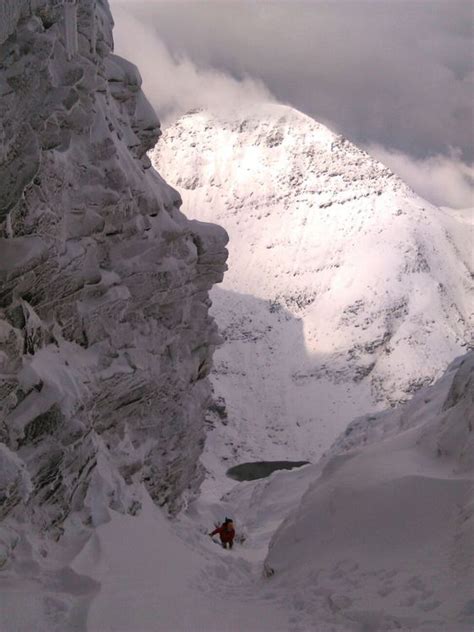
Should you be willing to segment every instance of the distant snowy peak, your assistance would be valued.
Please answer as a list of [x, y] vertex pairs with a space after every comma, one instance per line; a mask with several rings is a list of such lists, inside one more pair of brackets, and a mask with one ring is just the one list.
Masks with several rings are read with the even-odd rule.
[[[194, 178], [190, 180], [182, 172], [179, 186], [189, 190], [208, 185], [208, 177], [216, 187], [228, 182], [227, 177], [229, 162], [233, 165], [232, 172], [241, 172], [236, 185], [241, 186], [246, 182], [254, 182], [255, 172], [260, 174], [259, 182], [267, 187], [262, 193], [268, 194], [275, 190], [280, 194], [285, 183], [292, 195], [305, 193], [312, 195], [324, 195], [320, 185], [325, 182], [332, 184], [325, 192], [338, 192], [346, 189], [348, 183], [352, 183], [355, 189], [368, 189], [377, 194], [382, 183], [386, 189], [388, 179], [393, 179], [393, 188], [407, 187], [389, 169], [350, 142], [308, 116], [290, 107], [276, 104], [260, 104], [248, 108], [243, 112], [229, 112], [220, 115], [204, 111], [193, 111], [182, 117], [165, 133], [165, 142], [155, 148], [155, 157], [158, 161], [161, 153], [171, 149], [184, 138], [192, 144], [192, 137], [199, 141], [195, 146], [199, 156], [198, 168], [206, 166], [201, 183]], [[215, 161], [216, 150], [219, 156], [219, 165]]]
[[[268, 299], [282, 298], [289, 308], [308, 304], [329, 287], [328, 282], [341, 277], [340, 269], [366, 264], [370, 269], [380, 249], [385, 253], [387, 246], [401, 248], [403, 243], [408, 244], [402, 263], [417, 267], [422, 255], [414, 231], [414, 223], [426, 220], [426, 207], [430, 205], [418, 197], [386, 167], [342, 137], [305, 115], [286, 106], [266, 104], [253, 106], [244, 112], [222, 115], [199, 111], [184, 116], [168, 129], [151, 154], [152, 161], [181, 192], [184, 198], [186, 212], [201, 219], [217, 221], [226, 227], [231, 236], [229, 272], [226, 279], [226, 287]], [[364, 268], [364, 284], [369, 271]]]
[[[304, 114], [286, 106], [270, 104], [252, 106], [241, 112], [216, 114], [205, 111], [196, 111], [183, 116], [164, 133], [163, 139], [152, 152], [152, 160], [159, 165], [169, 153], [174, 157], [168, 171], [176, 176], [176, 184], [180, 189], [191, 190], [211, 186], [215, 188], [225, 187], [225, 193], [229, 198], [236, 197], [234, 208], [239, 210], [241, 201], [252, 196], [255, 208], [262, 199], [266, 204], [302, 198], [313, 208], [328, 208], [334, 204], [344, 204], [368, 193], [378, 194], [385, 189], [408, 191], [407, 187], [386, 167], [350, 142]], [[177, 152], [180, 156], [182, 169], [172, 171]], [[349, 189], [354, 192], [355, 198], [346, 196]]]
[[[301, 368], [293, 373], [292, 380], [309, 381], [329, 375], [333, 381], [357, 381], [369, 376], [374, 397], [380, 401], [399, 401], [438, 374], [469, 342], [469, 321], [472, 312], [469, 243], [464, 234], [473, 227], [467, 223], [460, 228], [457, 220], [416, 195], [384, 165], [309, 117], [286, 106], [269, 104], [253, 106], [238, 113], [222, 115], [199, 111], [185, 115], [167, 130], [151, 154], [152, 162], [182, 194], [186, 214], [223, 225], [230, 235], [229, 268], [223, 288], [269, 301], [271, 309], [285, 308], [304, 323], [305, 344], [309, 357]], [[219, 299], [215, 296], [215, 309], [219, 312]]]

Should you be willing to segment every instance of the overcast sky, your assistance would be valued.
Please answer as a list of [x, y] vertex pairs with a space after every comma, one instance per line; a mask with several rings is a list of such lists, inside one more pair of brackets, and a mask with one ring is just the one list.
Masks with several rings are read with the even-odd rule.
[[420, 193], [436, 203], [472, 207], [474, 186], [474, 130], [472, 109], [474, 92], [473, 45], [473, 2], [462, 0], [344, 0], [271, 1], [215, 0], [211, 1], [113, 0], [111, 4], [116, 24], [116, 52], [133, 60], [142, 72], [145, 90], [165, 125], [181, 113], [196, 107], [221, 107], [228, 103], [274, 99], [294, 106], [371, 151], [397, 171]]

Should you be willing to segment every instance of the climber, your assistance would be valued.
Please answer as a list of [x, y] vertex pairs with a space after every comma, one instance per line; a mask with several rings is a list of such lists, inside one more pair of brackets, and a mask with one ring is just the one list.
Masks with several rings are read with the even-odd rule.
[[224, 522], [219, 526], [215, 530], [208, 535], [212, 537], [217, 534], [219, 535], [223, 548], [227, 548], [231, 549], [233, 545], [233, 541], [235, 536], [235, 532], [233, 523], [232, 519], [226, 517]]

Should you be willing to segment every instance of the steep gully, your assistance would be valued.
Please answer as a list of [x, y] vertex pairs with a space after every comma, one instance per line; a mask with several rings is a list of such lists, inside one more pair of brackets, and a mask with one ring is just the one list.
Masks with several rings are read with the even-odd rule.
[[[190, 629], [297, 630], [306, 625], [282, 599], [260, 577], [269, 539], [284, 516], [294, 509], [315, 472], [278, 473], [263, 483], [247, 483], [230, 490], [230, 480], [207, 478], [200, 497], [171, 529], [147, 495], [176, 511], [198, 487], [203, 474], [197, 462], [202, 443], [202, 428], [192, 421], [201, 418], [208, 403], [210, 356], [219, 339], [208, 309], [207, 289], [221, 278], [225, 256], [223, 231], [186, 220], [179, 210], [180, 197], [153, 172], [145, 155], [159, 133], [157, 122], [141, 95], [139, 76], [130, 64], [111, 54], [111, 18], [105, 3], [89, 1], [77, 8], [48, 2], [4, 3], [2, 42], [2, 111], [13, 124], [5, 128], [6, 161], [2, 162], [2, 293], [3, 367], [6, 371], [1, 457], [3, 494], [2, 559], [15, 562], [2, 573], [2, 627], [8, 630]], [[203, 538], [205, 529], [225, 512], [232, 513], [246, 539], [234, 560]], [[212, 594], [215, 590], [222, 604], [216, 611]], [[44, 535], [60, 538], [57, 548]], [[281, 500], [281, 489], [293, 492]]]

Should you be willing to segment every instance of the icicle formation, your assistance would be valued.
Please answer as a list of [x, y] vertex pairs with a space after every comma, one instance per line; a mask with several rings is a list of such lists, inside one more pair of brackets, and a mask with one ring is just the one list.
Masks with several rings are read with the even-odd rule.
[[64, 17], [65, 39], [66, 49], [69, 60], [78, 52], [77, 27], [77, 11], [76, 0], [65, 0], [64, 7]]

